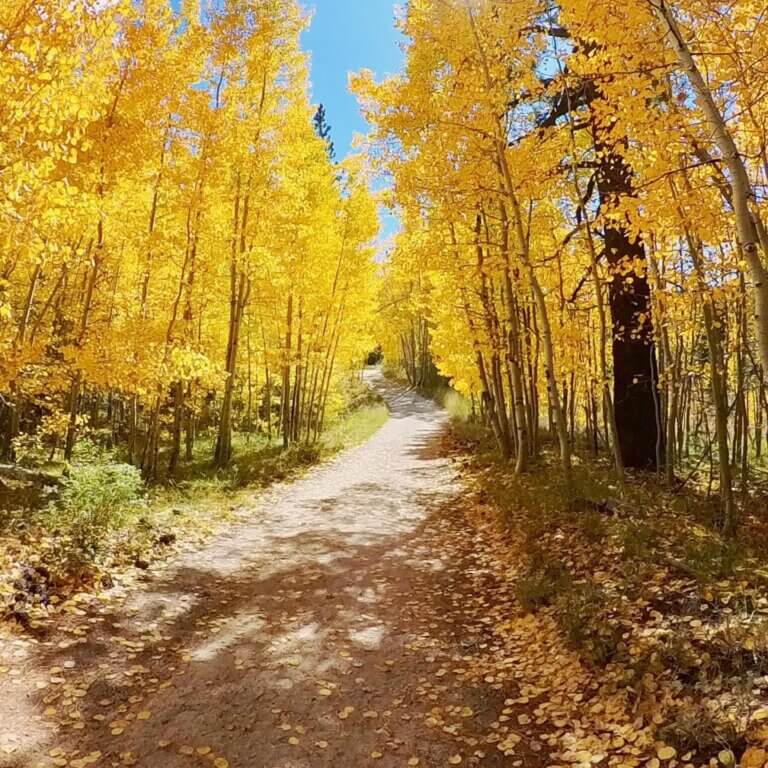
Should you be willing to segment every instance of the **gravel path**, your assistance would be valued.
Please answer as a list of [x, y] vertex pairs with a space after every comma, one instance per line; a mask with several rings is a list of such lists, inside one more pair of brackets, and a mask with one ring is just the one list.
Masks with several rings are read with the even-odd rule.
[[491, 747], [486, 755], [479, 737], [498, 710], [485, 688], [468, 684], [455, 670], [467, 642], [477, 642], [479, 630], [457, 607], [466, 578], [468, 538], [455, 511], [461, 488], [450, 461], [439, 455], [445, 416], [433, 403], [385, 382], [378, 372], [368, 372], [369, 382], [385, 397], [392, 413], [389, 422], [366, 444], [309, 473], [304, 479], [259, 496], [247, 518], [225, 529], [205, 547], [182, 555], [123, 600], [97, 600], [46, 638], [0, 645], [1, 661], [11, 671], [0, 680], [0, 765], [138, 765], [153, 768], [199, 765], [239, 768], [358, 768], [368, 765], [389, 766], [500, 765], [502, 756]]

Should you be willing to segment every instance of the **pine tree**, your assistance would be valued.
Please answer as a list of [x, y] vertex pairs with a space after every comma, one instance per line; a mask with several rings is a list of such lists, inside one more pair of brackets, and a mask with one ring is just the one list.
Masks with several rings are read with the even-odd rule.
[[318, 108], [313, 119], [315, 130], [318, 136], [325, 141], [327, 148], [328, 154], [331, 160], [335, 160], [335, 147], [331, 136], [332, 128], [327, 122], [326, 110], [322, 102]]

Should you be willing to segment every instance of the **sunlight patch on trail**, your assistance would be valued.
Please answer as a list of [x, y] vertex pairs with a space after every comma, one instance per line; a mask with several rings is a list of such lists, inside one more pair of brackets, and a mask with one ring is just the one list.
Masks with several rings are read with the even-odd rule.
[[214, 658], [222, 652], [246, 638], [258, 637], [267, 623], [261, 615], [247, 615], [233, 617], [217, 627], [214, 636], [193, 650], [190, 655], [191, 659], [195, 661], [206, 661]]

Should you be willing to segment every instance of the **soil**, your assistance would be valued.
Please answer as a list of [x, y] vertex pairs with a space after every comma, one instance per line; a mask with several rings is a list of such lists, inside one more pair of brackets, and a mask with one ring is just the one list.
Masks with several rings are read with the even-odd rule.
[[301, 480], [260, 494], [206, 545], [142, 574], [136, 588], [93, 595], [32, 635], [18, 634], [0, 641], [0, 766], [136, 765], [154, 768], [213, 765], [217, 768], [339, 768], [511, 764], [487, 737], [508, 694], [501, 686], [472, 680], [461, 667], [466, 653], [477, 654], [488, 630], [471, 597], [491, 577], [473, 560], [472, 534], [461, 515], [462, 486], [451, 462], [440, 449], [447, 418], [433, 403], [388, 382], [372, 371], [368, 381], [388, 402], [392, 418], [370, 441], [313, 470]]

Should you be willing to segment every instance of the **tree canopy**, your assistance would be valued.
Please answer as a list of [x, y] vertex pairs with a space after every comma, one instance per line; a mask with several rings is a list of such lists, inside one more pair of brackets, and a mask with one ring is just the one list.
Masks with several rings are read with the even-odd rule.
[[308, 62], [298, 40], [308, 21], [298, 3], [284, 0], [231, 0], [203, 11], [197, 2], [186, 2], [177, 15], [165, 0], [62, 4], [53, 0], [12, 0], [0, 9], [0, 81], [5, 95], [0, 112], [0, 391], [5, 457], [13, 457], [21, 440], [38, 439], [69, 456], [79, 436], [107, 424], [148, 476], [158, 475], [158, 445], [170, 438], [169, 473], [175, 472], [185, 433], [188, 454], [197, 429], [217, 429], [216, 461], [223, 466], [230, 460], [232, 424], [282, 432], [286, 444], [316, 436], [335, 401], [335, 381], [372, 346], [373, 242], [378, 230], [376, 211], [360, 162], [350, 159], [337, 168], [329, 158], [327, 126], [316, 134], [308, 91]]

